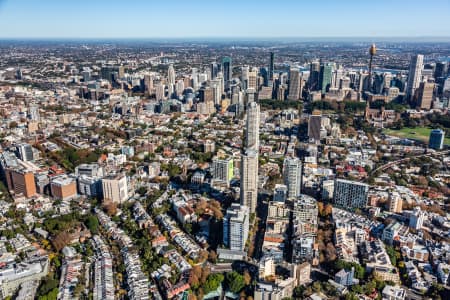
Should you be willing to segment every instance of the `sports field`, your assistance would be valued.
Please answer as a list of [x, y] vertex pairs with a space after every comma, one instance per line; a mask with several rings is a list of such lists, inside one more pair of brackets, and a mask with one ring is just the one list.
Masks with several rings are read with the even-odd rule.
[[[405, 127], [399, 130], [389, 129], [383, 129], [383, 133], [387, 135], [395, 136], [398, 137], [419, 140], [425, 143], [428, 143], [429, 139], [429, 135], [432, 129], [433, 128], [423, 127], [417, 127], [413, 128]], [[450, 138], [445, 138], [444, 143], [444, 144], [449, 145], [450, 145]]]

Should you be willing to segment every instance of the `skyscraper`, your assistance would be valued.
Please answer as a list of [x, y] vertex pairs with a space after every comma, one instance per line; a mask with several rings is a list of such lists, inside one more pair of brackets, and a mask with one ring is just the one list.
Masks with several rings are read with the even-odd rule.
[[259, 105], [255, 102], [251, 102], [248, 104], [247, 111], [246, 127], [245, 138], [245, 145], [247, 149], [252, 149], [258, 152], [259, 150], [259, 135], [260, 113], [260, 109]]
[[310, 67], [309, 86], [310, 90], [317, 90], [319, 83], [320, 66], [320, 62], [318, 61], [313, 61], [312, 63], [311, 61]]
[[419, 85], [418, 89], [416, 90], [418, 105], [419, 108], [428, 110], [431, 109], [435, 84], [430, 82], [421, 82]]
[[232, 59], [229, 57], [224, 57], [222, 60], [222, 71], [224, 79], [225, 87], [229, 89], [229, 85], [232, 79]]
[[210, 68], [210, 79], [213, 80], [216, 78], [219, 71], [219, 66], [216, 62], [212, 62], [214, 63], [211, 63]]
[[177, 96], [181, 96], [182, 95], [185, 88], [184, 83], [184, 81], [183, 80], [179, 80], [176, 82], [175, 91]]
[[173, 85], [175, 84], [175, 72], [174, 68], [172, 64], [170, 64], [168, 68], [168, 84]]
[[437, 81], [440, 78], [446, 77], [448, 72], [448, 66], [447, 62], [443, 61], [444, 62], [438, 62], [436, 63], [436, 67], [434, 72], [434, 76]]
[[320, 112], [314, 112], [309, 116], [308, 127], [308, 138], [313, 140], [316, 142], [320, 141], [320, 136], [321, 124], [322, 116]]
[[369, 187], [368, 185], [363, 183], [341, 179], [336, 179], [335, 183], [334, 192], [334, 203], [339, 206], [345, 208], [362, 208], [366, 206], [367, 202]]
[[256, 207], [257, 203], [258, 181], [258, 153], [253, 149], [247, 149], [245, 153], [246, 154], [242, 154], [241, 162], [240, 195], [240, 199], [241, 205], [244, 205], [248, 207], [251, 213], [255, 212]]
[[155, 91], [156, 95], [156, 99], [157, 101], [166, 99], [165, 98], [165, 85], [161, 83], [160, 83], [156, 85], [156, 89]]
[[270, 82], [271, 80], [272, 82], [274, 78], [273, 74], [274, 76], [274, 52], [270, 52], [270, 62], [268, 72]]
[[376, 53], [376, 47], [373, 43], [369, 50], [370, 58], [369, 67], [368, 91], [371, 92], [372, 88], [372, 65], [373, 57]]
[[429, 148], [437, 150], [441, 150], [443, 148], [445, 133], [443, 130], [439, 129], [435, 129], [430, 132], [429, 141]]
[[247, 89], [253, 89], [257, 90], [257, 84], [258, 72], [256, 68], [252, 68], [252, 70], [248, 72], [248, 82]]
[[144, 88], [145, 92], [149, 93], [150, 95], [153, 91], [153, 76], [148, 74], [147, 74], [145, 75], [144, 76]]
[[283, 173], [284, 183], [287, 187], [288, 191], [287, 197], [289, 199], [299, 197], [301, 189], [302, 165], [300, 159], [298, 158], [287, 157], [284, 161], [283, 166]]
[[175, 72], [174, 68], [172, 64], [170, 64], [168, 70], [168, 94], [169, 98], [171, 98], [173, 94], [175, 89], [174, 84], [175, 86]]
[[329, 64], [324, 64], [320, 66], [319, 85], [320, 91], [321, 89], [322, 94], [325, 94], [328, 90], [331, 84], [332, 78], [333, 67], [332, 64], [327, 63]]
[[413, 57], [411, 61], [408, 75], [407, 92], [407, 99], [411, 101], [415, 94], [415, 90], [419, 87], [420, 83], [422, 80], [422, 76], [423, 62], [424, 56], [419, 54], [414, 56]]
[[227, 212], [223, 219], [223, 241], [224, 245], [232, 250], [239, 251], [243, 251], [248, 237], [249, 223], [249, 211], [248, 207], [240, 205], [237, 203], [233, 203], [230, 208], [228, 208]]
[[291, 100], [296, 100], [300, 99], [301, 93], [301, 82], [300, 71], [297, 69], [290, 69], [289, 90], [288, 99]]

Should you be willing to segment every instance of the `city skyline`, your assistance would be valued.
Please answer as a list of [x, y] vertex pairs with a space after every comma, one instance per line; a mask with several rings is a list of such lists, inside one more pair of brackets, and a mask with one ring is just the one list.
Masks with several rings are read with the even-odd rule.
[[433, 13], [423, 14], [421, 8], [423, 3], [416, 1], [408, 1], [407, 5], [401, 2], [378, 1], [378, 5], [374, 6], [370, 2], [352, 1], [340, 2], [325, 0], [312, 3], [299, 3], [292, 1], [277, 2], [261, 1], [257, 3], [243, 3], [235, 1], [217, 2], [197, 1], [193, 3], [174, 1], [167, 3], [152, 3], [136, 0], [126, 6], [118, 1], [80, 1], [72, 2], [48, 0], [38, 2], [27, 0], [9, 1], [0, 1], [0, 26], [9, 29], [0, 34], [1, 39], [48, 39], [63, 38], [74, 39], [78, 38], [95, 39], [126, 38], [238, 38], [268, 39], [279, 38], [356, 38], [360, 37], [383, 38], [397, 37], [419, 39], [423, 37], [449, 37], [447, 30], [450, 25], [450, 21], [445, 15], [450, 9], [448, 1], [438, 0], [432, 1]]

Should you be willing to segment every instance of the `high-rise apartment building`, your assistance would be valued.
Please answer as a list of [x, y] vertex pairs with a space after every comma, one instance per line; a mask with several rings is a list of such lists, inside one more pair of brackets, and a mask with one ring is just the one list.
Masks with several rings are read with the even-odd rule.
[[248, 207], [241, 205], [237, 203], [233, 203], [230, 208], [228, 208], [227, 212], [223, 219], [223, 244], [231, 250], [239, 251], [243, 251], [248, 237], [249, 225], [249, 211]]
[[302, 178], [302, 164], [299, 158], [288, 157], [284, 159], [283, 168], [283, 175], [284, 183], [287, 187], [288, 190], [287, 199], [296, 198], [300, 195]]
[[429, 148], [437, 150], [441, 150], [443, 147], [444, 143], [445, 133], [443, 130], [439, 129], [434, 129], [430, 132], [429, 141]]
[[310, 140], [314, 140], [315, 142], [319, 142], [321, 138], [320, 139], [320, 134], [322, 122], [322, 116], [320, 112], [314, 112], [309, 116], [308, 127], [308, 137]]
[[213, 179], [226, 184], [228, 187], [230, 183], [230, 182], [233, 177], [234, 173], [233, 159], [231, 157], [225, 158], [223, 158], [215, 157], [212, 162], [212, 175]]
[[240, 180], [241, 184], [240, 191], [240, 199], [241, 205], [244, 205], [248, 207], [251, 213], [255, 212], [257, 203], [258, 181], [258, 154], [255, 150], [251, 149], [247, 149], [245, 154], [242, 154], [241, 163], [241, 176]]
[[416, 91], [417, 96], [418, 106], [421, 109], [430, 110], [432, 106], [433, 97], [435, 84], [430, 82], [421, 82], [419, 85], [418, 89]]
[[168, 84], [173, 86], [175, 83], [175, 72], [173, 64], [170, 64], [168, 68]]
[[289, 76], [290, 74], [289, 81], [289, 90], [288, 99], [291, 100], [299, 100], [301, 96], [301, 78], [300, 71], [297, 69], [290, 69]]
[[425, 216], [425, 212], [421, 211], [420, 207], [416, 206], [410, 216], [409, 223], [409, 227], [416, 230], [420, 230], [422, 228]]
[[363, 183], [341, 179], [336, 179], [334, 189], [334, 203], [339, 206], [345, 208], [349, 209], [362, 208], [366, 206], [367, 202], [369, 187], [368, 185]]
[[401, 213], [402, 211], [402, 199], [399, 193], [397, 192], [391, 192], [389, 195], [389, 211], [395, 213]]
[[17, 145], [16, 146], [16, 156], [23, 161], [33, 161], [34, 159], [33, 151], [32, 146], [26, 143], [22, 143]]
[[408, 100], [412, 100], [415, 94], [415, 90], [419, 87], [420, 83], [422, 80], [422, 76], [423, 62], [424, 56], [419, 54], [414, 56], [413, 56], [411, 61], [410, 64], [408, 76], [407, 89], [407, 96]]
[[248, 104], [247, 111], [246, 127], [245, 138], [245, 143], [246, 149], [252, 149], [258, 152], [259, 150], [259, 136], [260, 114], [260, 109], [259, 105], [255, 102], [251, 102]]
[[248, 72], [248, 82], [247, 89], [253, 89], [256, 91], [258, 88], [258, 72], [256, 68], [252, 68], [252, 70]]
[[294, 235], [314, 235], [317, 233], [318, 225], [318, 208], [317, 201], [313, 198], [304, 194], [300, 194], [294, 201], [293, 219], [294, 225]]
[[165, 85], [161, 83], [160, 83], [156, 85], [155, 89], [155, 93], [156, 99], [157, 101], [164, 100], [165, 98]]
[[120, 174], [115, 176], [109, 176], [102, 179], [102, 186], [104, 201], [111, 201], [119, 204], [125, 202], [128, 198], [128, 187], [127, 178], [124, 174]]

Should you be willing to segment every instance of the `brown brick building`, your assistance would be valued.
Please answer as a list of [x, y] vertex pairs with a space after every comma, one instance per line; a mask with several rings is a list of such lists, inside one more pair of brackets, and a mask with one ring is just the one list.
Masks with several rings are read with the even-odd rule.
[[17, 195], [21, 194], [28, 198], [34, 196], [36, 193], [36, 187], [33, 172], [23, 169], [13, 168], [15, 169], [5, 169], [5, 173], [8, 189], [13, 192]]
[[65, 200], [71, 199], [77, 196], [77, 194], [76, 183], [74, 179], [69, 177], [65, 175], [61, 175], [53, 178], [50, 184], [50, 187], [52, 196], [56, 199]]

